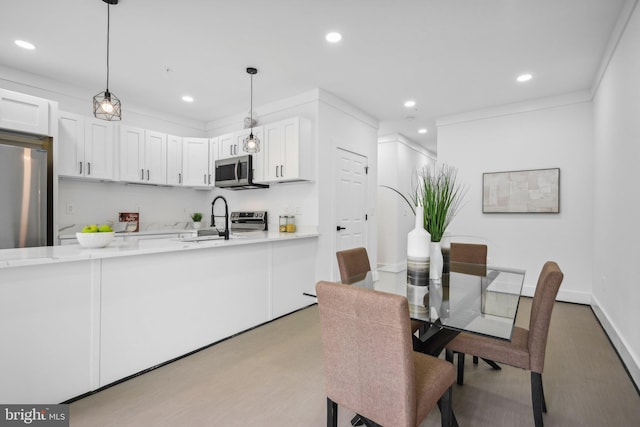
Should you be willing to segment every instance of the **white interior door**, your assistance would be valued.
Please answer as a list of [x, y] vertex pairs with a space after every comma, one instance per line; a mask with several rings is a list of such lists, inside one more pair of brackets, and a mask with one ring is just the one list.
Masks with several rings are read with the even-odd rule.
[[[336, 163], [338, 172], [337, 177], [336, 234], [336, 251], [339, 251], [356, 247], [366, 247], [367, 243], [366, 233], [367, 207], [367, 157], [338, 148]], [[336, 260], [334, 272], [338, 273]], [[338, 279], [340, 274], [335, 274]]]

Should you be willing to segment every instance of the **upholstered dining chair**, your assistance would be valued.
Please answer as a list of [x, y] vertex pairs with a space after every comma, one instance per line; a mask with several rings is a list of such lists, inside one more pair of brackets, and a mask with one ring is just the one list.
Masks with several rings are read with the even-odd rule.
[[[450, 262], [459, 263], [466, 263], [471, 264], [467, 266], [460, 264], [455, 267], [456, 271], [463, 273], [470, 274], [486, 275], [487, 254], [488, 250], [487, 245], [482, 244], [456, 243], [452, 242], [450, 246]], [[482, 359], [493, 368], [497, 370], [502, 369], [493, 360]], [[462, 384], [464, 372], [459, 366], [458, 371], [458, 378], [459, 384]], [[478, 356], [473, 356], [473, 363], [478, 365]], [[458, 357], [464, 359], [464, 354]]]
[[452, 422], [451, 398], [452, 388], [455, 378], [453, 365], [447, 361], [413, 351], [411, 337], [405, 332], [409, 327], [409, 312], [407, 299], [403, 296], [329, 282], [318, 282], [316, 289], [320, 318], [327, 402], [327, 426], [337, 426], [338, 404], [353, 410], [362, 417], [367, 426], [404, 427], [417, 427], [437, 403], [440, 407], [443, 426], [450, 426]]
[[[336, 255], [342, 283], [349, 284], [359, 280], [365, 276], [371, 269], [367, 251], [365, 247], [359, 247], [336, 252]], [[410, 328], [412, 333], [414, 333], [419, 330], [422, 325], [422, 322], [415, 320], [411, 320]]]
[[[542, 413], [547, 411], [543, 388], [542, 375], [544, 366], [546, 346], [551, 316], [557, 294], [564, 276], [556, 262], [548, 261], [544, 265], [539, 276], [532, 303], [528, 330], [520, 327], [514, 327], [512, 338], [510, 342], [462, 332], [446, 346], [446, 357], [449, 362], [453, 360], [453, 352], [465, 353], [487, 358], [505, 364], [531, 371], [531, 392], [535, 426], [542, 427], [543, 423]], [[464, 356], [457, 361], [464, 366]]]

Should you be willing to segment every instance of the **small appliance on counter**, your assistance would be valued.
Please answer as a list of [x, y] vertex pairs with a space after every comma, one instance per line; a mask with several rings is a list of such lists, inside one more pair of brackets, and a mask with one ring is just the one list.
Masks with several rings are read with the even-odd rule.
[[117, 232], [139, 232], [139, 212], [119, 212], [119, 224], [115, 227]]
[[246, 211], [244, 212], [231, 212], [230, 219], [231, 224], [230, 227], [232, 233], [256, 231], [268, 231], [268, 216], [267, 211]]

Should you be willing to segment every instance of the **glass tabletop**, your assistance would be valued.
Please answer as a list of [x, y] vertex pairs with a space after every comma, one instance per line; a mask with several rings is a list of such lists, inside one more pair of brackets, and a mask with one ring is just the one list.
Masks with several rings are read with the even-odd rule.
[[373, 281], [371, 273], [351, 278], [343, 283], [406, 296], [409, 303], [410, 316], [414, 319], [423, 321], [451, 329], [470, 332], [506, 340], [510, 340], [517, 312], [525, 274], [524, 270], [488, 266], [484, 265], [451, 262], [447, 273], [439, 280], [408, 278], [407, 283], [381, 283]]

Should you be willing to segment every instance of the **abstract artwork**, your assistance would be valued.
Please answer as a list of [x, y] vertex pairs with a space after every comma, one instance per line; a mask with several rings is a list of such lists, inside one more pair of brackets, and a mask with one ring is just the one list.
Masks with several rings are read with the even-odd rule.
[[559, 213], [559, 188], [560, 168], [544, 169], [483, 173], [483, 213]]

